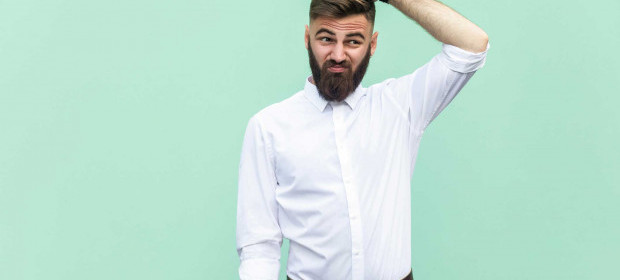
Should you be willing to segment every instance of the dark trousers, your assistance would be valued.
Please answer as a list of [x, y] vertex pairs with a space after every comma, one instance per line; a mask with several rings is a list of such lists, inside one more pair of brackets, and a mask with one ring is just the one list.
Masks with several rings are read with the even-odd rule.
[[[413, 280], [412, 271], [410, 271], [410, 273], [401, 280]], [[292, 280], [291, 278], [287, 276], [287, 280]]]

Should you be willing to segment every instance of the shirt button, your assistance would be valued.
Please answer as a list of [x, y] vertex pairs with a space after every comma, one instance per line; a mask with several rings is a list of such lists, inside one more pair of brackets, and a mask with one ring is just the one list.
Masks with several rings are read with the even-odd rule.
[[355, 252], [354, 250], [354, 255], [357, 256], [359, 256], [360, 252], [356, 250]]

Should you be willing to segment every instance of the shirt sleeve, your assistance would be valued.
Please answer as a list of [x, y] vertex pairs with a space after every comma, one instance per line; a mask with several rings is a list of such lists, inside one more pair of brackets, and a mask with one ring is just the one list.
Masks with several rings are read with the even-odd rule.
[[278, 279], [280, 264], [280, 250], [282, 243], [282, 236], [278, 221], [278, 207], [275, 198], [275, 190], [277, 183], [274, 168], [274, 163], [270, 146], [260, 121], [255, 114], [250, 120], [246, 128], [239, 167], [238, 188], [237, 220], [236, 237], [238, 254], [240, 258], [239, 277], [243, 280], [274, 280]]
[[408, 114], [412, 132], [421, 134], [427, 127], [454, 98], [474, 74], [477, 70], [484, 66], [487, 52], [490, 47], [488, 43], [485, 51], [478, 53], [470, 52], [448, 44], [442, 44], [442, 51], [421, 67], [417, 69], [412, 73], [396, 79], [390, 79], [385, 81], [384, 93], [391, 98], [394, 98], [397, 104], [401, 104], [402, 110]]

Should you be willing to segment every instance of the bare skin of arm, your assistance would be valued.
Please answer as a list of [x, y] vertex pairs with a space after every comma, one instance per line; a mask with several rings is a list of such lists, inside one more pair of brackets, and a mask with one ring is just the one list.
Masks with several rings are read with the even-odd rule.
[[390, 0], [388, 2], [410, 18], [414, 20], [435, 38], [443, 43], [453, 45], [467, 51], [478, 53], [486, 50], [488, 39], [488, 35], [479, 27], [449, 7], [435, 0]]

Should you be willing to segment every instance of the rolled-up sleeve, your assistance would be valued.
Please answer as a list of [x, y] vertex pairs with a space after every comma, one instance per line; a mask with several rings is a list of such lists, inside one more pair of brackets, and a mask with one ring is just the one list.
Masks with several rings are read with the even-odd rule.
[[487, 49], [479, 53], [470, 52], [449, 44], [442, 44], [442, 50], [423, 66], [417, 69], [412, 73], [399, 78], [386, 80], [383, 89], [384, 94], [390, 98], [394, 98], [397, 104], [402, 104], [402, 110], [408, 113], [412, 133], [421, 134], [427, 127], [454, 98], [474, 74], [477, 70], [485, 65], [487, 52], [491, 46], [487, 43]]
[[454, 71], [462, 73], [467, 73], [475, 71], [483, 67], [486, 61], [486, 56], [487, 52], [490, 47], [490, 43], [488, 43], [485, 51], [479, 53], [475, 53], [467, 51], [452, 45], [446, 44], [442, 44], [442, 52], [438, 56], [441, 62], [449, 68]]
[[237, 244], [237, 251], [240, 258], [239, 276], [243, 280], [249, 279], [256, 280], [278, 279], [280, 264], [280, 249], [282, 242], [282, 236], [278, 221], [278, 207], [275, 198], [275, 190], [277, 183], [275, 176], [273, 157], [267, 134], [256, 114], [250, 120], [246, 128], [239, 167], [236, 238]]

